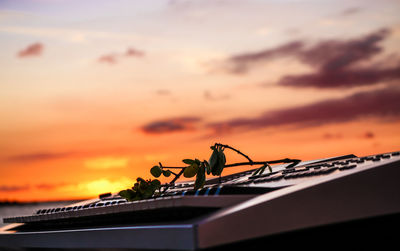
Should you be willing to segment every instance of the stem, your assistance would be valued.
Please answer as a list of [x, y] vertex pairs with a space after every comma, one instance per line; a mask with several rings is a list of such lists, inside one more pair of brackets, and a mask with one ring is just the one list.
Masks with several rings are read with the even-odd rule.
[[183, 173], [185, 169], [185, 167], [182, 167], [181, 170], [169, 184], [172, 184], [170, 185], [174, 184], [177, 179], [179, 179], [179, 178]]
[[253, 162], [255, 161], [249, 162], [242, 162], [225, 165], [225, 167], [231, 167], [249, 165], [262, 165], [266, 163], [269, 164], [286, 163], [293, 163], [287, 166], [288, 167], [292, 167], [296, 165], [301, 161], [297, 159], [290, 159], [286, 158], [284, 159], [268, 161], [259, 161]]
[[215, 146], [222, 146], [222, 147], [230, 149], [236, 152], [244, 157], [250, 161], [248, 162], [253, 162], [252, 159], [240, 151], [228, 145], [220, 144], [221, 143], [216, 143]]

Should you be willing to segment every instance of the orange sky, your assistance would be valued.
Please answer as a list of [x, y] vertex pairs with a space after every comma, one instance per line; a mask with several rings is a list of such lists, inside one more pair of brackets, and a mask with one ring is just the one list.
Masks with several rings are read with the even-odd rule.
[[[87, 198], [106, 192], [116, 192], [130, 186], [138, 176], [150, 178], [149, 169], [160, 161], [165, 165], [179, 165], [184, 158], [208, 159], [211, 153], [209, 146], [218, 141], [238, 148], [257, 161], [289, 157], [305, 160], [351, 153], [362, 155], [400, 150], [400, 87], [400, 4], [396, 1], [275, 1], [265, 0], [239, 1], [183, 0], [161, 1], [109, 1], [25, 0], [20, 1], [1, 1], [0, 8], [0, 200], [17, 200], [21, 201]], [[228, 162], [241, 161], [241, 157], [228, 153]]]

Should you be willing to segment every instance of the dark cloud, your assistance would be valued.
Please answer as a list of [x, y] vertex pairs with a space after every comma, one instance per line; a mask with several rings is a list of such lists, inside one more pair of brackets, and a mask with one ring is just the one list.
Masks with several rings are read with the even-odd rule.
[[26, 57], [39, 56], [41, 55], [44, 47], [41, 43], [34, 43], [30, 45], [29, 45], [24, 49], [18, 52], [17, 55], [18, 57], [22, 58]]
[[385, 29], [382, 29], [360, 38], [346, 41], [333, 40], [323, 41], [315, 45], [309, 49], [304, 50], [300, 53], [296, 54], [301, 61], [314, 67], [319, 70], [324, 72], [341, 71], [346, 69], [353, 64], [364, 60], [368, 60], [374, 56], [382, 52], [383, 48], [378, 44], [388, 36], [389, 31]]
[[177, 117], [179, 118], [174, 118], [162, 120], [155, 121], [148, 124], [142, 127], [141, 130], [146, 133], [151, 134], [162, 134], [167, 133], [178, 132], [194, 130], [194, 125], [195, 123], [200, 121], [202, 119], [198, 117]]
[[[298, 41], [291, 42], [278, 47], [257, 52], [246, 53], [230, 57], [224, 64], [225, 69], [234, 74], [245, 74], [250, 68], [262, 63], [266, 63], [276, 58], [287, 57], [292, 57], [314, 68], [314, 72], [305, 74], [295, 75], [287, 75], [278, 80], [279, 85], [295, 87], [338, 88], [351, 87], [376, 84], [385, 81], [400, 80], [400, 65], [389, 67], [391, 68], [379, 68], [374, 65], [368, 64], [374, 56], [382, 53], [383, 49], [380, 44], [383, 40], [387, 38], [390, 32], [385, 28], [355, 39], [347, 40], [333, 40], [321, 41], [310, 47], [306, 47], [304, 42]], [[360, 67], [360, 63], [367, 63], [367, 66]], [[395, 59], [399, 60], [398, 55]]]
[[363, 135], [364, 138], [368, 139], [372, 139], [376, 136], [375, 135], [373, 132], [368, 131]]
[[59, 153], [49, 152], [36, 152], [38, 153], [24, 154], [11, 156], [7, 158], [9, 161], [22, 162], [40, 161], [45, 160], [51, 160], [55, 159], [66, 158], [71, 156], [75, 154], [76, 153], [70, 152], [63, 152]]
[[310, 126], [316, 126], [324, 124], [346, 122], [368, 117], [391, 118], [400, 118], [400, 89], [391, 88], [357, 93], [347, 97], [339, 99], [332, 99], [298, 107], [284, 109], [267, 112], [255, 118], [238, 118], [223, 122], [208, 125], [214, 132], [229, 132], [235, 129], [243, 129], [247, 130], [287, 125]]
[[229, 58], [223, 63], [223, 67], [228, 71], [235, 74], [243, 74], [247, 72], [249, 68], [256, 64], [263, 63], [267, 62], [273, 59], [285, 56], [292, 56], [296, 55], [301, 52], [304, 45], [302, 41], [294, 41], [275, 48], [263, 50], [257, 52], [245, 53], [233, 56]]
[[30, 189], [30, 186], [26, 185], [18, 186], [19, 185], [6, 186], [8, 185], [4, 185], [0, 186], [0, 192], [14, 192], [25, 191]]
[[390, 81], [400, 79], [400, 67], [396, 67], [387, 69], [367, 68], [351, 70], [341, 71], [321, 71], [314, 73], [309, 74], [285, 76], [278, 81], [278, 84], [283, 86], [304, 87], [329, 88], [340, 88], [360, 86], [368, 85], [372, 85], [384, 81]]

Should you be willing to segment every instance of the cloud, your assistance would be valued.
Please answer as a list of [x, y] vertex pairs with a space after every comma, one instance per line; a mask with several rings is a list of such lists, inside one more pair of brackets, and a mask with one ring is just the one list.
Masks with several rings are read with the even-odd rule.
[[325, 139], [339, 139], [343, 138], [343, 135], [339, 133], [325, 133], [322, 137]]
[[40, 43], [34, 43], [29, 45], [24, 49], [22, 50], [17, 53], [17, 56], [21, 58], [28, 57], [39, 56], [42, 54], [43, 48], [44, 46]]
[[59, 188], [62, 187], [69, 185], [71, 184], [65, 183], [43, 183], [35, 185], [35, 188], [41, 190], [54, 190]]
[[389, 31], [386, 29], [382, 29], [360, 38], [345, 41], [335, 40], [322, 41], [309, 49], [304, 50], [300, 53], [297, 54], [300, 60], [322, 71], [338, 71], [343, 70], [355, 63], [363, 60], [367, 60], [382, 52], [383, 50], [379, 43], [385, 39], [389, 35]]
[[155, 121], [150, 123], [146, 125], [141, 128], [142, 131], [148, 134], [161, 134], [186, 131], [194, 130], [194, 125], [195, 123], [200, 121], [202, 119], [198, 117], [179, 117], [177, 118], [173, 118], [162, 120]]
[[114, 64], [118, 63], [119, 60], [124, 57], [143, 57], [145, 56], [145, 52], [137, 49], [132, 48], [128, 48], [125, 52], [126, 53], [113, 53], [105, 54], [101, 56], [96, 60], [101, 63]]
[[71, 156], [75, 154], [76, 153], [70, 152], [62, 152], [58, 153], [50, 152], [36, 152], [38, 153], [24, 154], [11, 156], [7, 158], [9, 161], [22, 162], [38, 161], [47, 160], [51, 160], [55, 159], [66, 158]]
[[30, 189], [30, 186], [26, 185], [19, 186], [17, 185], [13, 185], [9, 186], [5, 185], [1, 185], [3, 186], [0, 186], [0, 192], [14, 192], [25, 191]]
[[342, 16], [349, 16], [359, 13], [361, 10], [361, 8], [357, 7], [351, 7], [353, 8], [349, 8], [344, 10], [339, 14]]
[[364, 133], [363, 137], [367, 139], [371, 139], [375, 138], [375, 134], [372, 132], [368, 131]]
[[390, 81], [400, 79], [400, 66], [386, 69], [377, 69], [374, 67], [360, 69], [341, 71], [321, 71], [309, 74], [297, 75], [293, 75], [285, 76], [278, 81], [278, 84], [283, 86], [302, 87], [331, 88], [340, 88], [360, 86], [367, 85], [372, 85], [384, 81]]
[[142, 57], [146, 54], [144, 52], [133, 48], [128, 48], [126, 52], [125, 51], [125, 56], [132, 57]]
[[243, 74], [248, 72], [249, 68], [257, 64], [264, 63], [269, 61], [273, 59], [285, 56], [292, 56], [296, 55], [301, 52], [302, 48], [304, 47], [304, 43], [300, 41], [294, 41], [275, 48], [262, 50], [257, 52], [246, 53], [235, 55], [229, 58], [224, 62], [223, 61], [223, 66], [228, 72], [236, 74]]
[[381, 118], [400, 118], [400, 88], [386, 88], [378, 90], [362, 92], [357, 93], [350, 96], [339, 99], [332, 99], [298, 107], [288, 108], [267, 112], [257, 117], [251, 118], [236, 118], [228, 121], [209, 124], [209, 128], [218, 133], [229, 132], [236, 129], [242, 129], [247, 130], [258, 129], [276, 126], [292, 125], [303, 126], [316, 126], [324, 124], [346, 122], [368, 117]]
[[[264, 64], [274, 59], [284, 57], [292, 57], [303, 63], [312, 67], [314, 71], [310, 73], [297, 75], [286, 75], [277, 81], [278, 85], [296, 87], [333, 88], [338, 88], [351, 87], [376, 84], [385, 81], [390, 81], [400, 79], [400, 65], [394, 66], [387, 68], [379, 68], [374, 65], [369, 64], [373, 57], [382, 53], [383, 49], [380, 43], [387, 38], [390, 33], [388, 29], [381, 29], [358, 38], [347, 40], [329, 40], [321, 41], [311, 46], [306, 47], [304, 42], [300, 41], [293, 41], [271, 49], [262, 50], [257, 52], [246, 53], [233, 56], [227, 59], [223, 64], [224, 68], [229, 72], [235, 74], [244, 74], [252, 68], [260, 64]], [[367, 66], [360, 67], [360, 63], [367, 63]], [[399, 60], [398, 55], [395, 59]]]
[[103, 63], [113, 64], [117, 63], [117, 55], [113, 54], [108, 54], [106, 55], [101, 56], [98, 58], [98, 62]]

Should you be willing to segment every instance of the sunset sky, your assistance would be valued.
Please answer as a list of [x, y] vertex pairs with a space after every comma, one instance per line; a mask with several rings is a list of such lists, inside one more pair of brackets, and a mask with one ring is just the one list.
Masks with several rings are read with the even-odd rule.
[[[400, 150], [400, 2], [396, 0], [331, 0], [147, 0], [139, 1], [117, 0], [0, 0], [0, 200], [28, 201], [89, 198], [105, 192], [117, 192], [132, 185], [137, 176], [150, 178], [149, 169], [160, 161], [165, 165], [176, 166], [185, 158], [208, 159], [211, 152], [209, 146], [219, 142], [234, 146], [260, 162], [287, 157], [307, 160], [346, 154], [366, 155]], [[228, 162], [245, 160], [235, 154], [227, 153]]]

